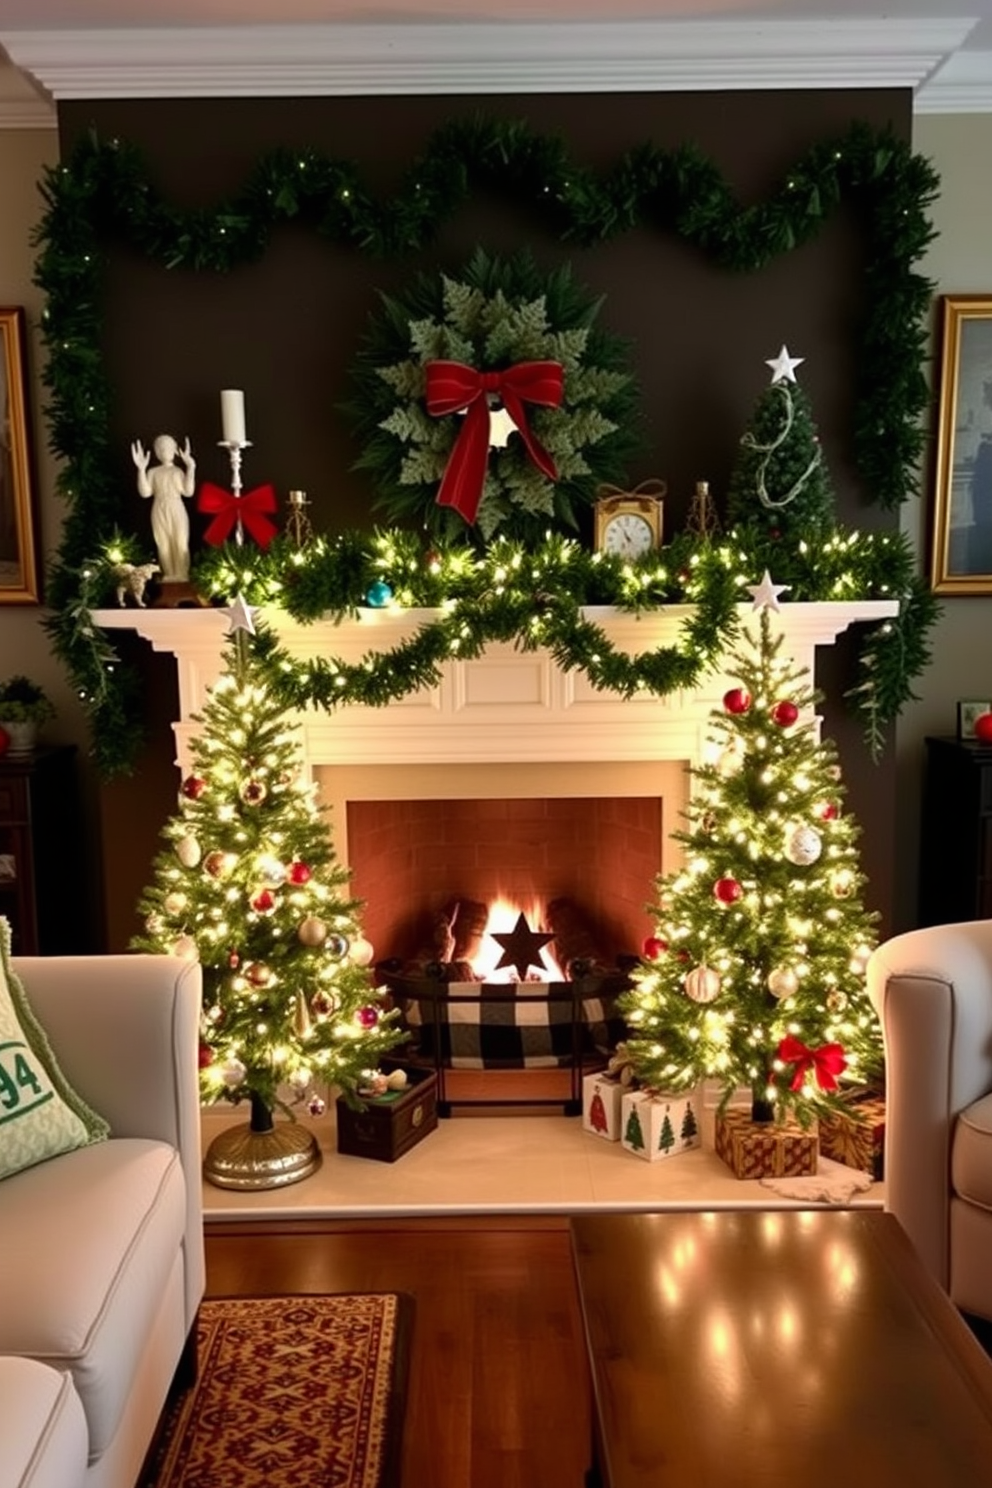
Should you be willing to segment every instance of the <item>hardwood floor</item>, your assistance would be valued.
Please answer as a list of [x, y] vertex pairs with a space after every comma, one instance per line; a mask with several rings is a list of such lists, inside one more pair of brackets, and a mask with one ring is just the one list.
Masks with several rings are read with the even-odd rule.
[[207, 1295], [262, 1295], [286, 1292], [398, 1290], [413, 1294], [416, 1304], [403, 1449], [402, 1488], [580, 1488], [590, 1459], [590, 1384], [565, 1218], [490, 1217], [397, 1221], [210, 1222], [206, 1229]]

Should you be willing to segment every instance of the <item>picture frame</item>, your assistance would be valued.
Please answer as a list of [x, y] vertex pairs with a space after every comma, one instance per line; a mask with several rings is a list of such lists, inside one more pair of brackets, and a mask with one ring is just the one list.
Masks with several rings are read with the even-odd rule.
[[958, 702], [957, 707], [958, 722], [957, 729], [958, 741], [974, 740], [976, 736], [975, 731], [975, 721], [979, 716], [992, 711], [992, 700], [963, 700]]
[[31, 442], [28, 417], [26, 316], [23, 307], [0, 307], [0, 604], [38, 604], [41, 599], [39, 551]]
[[967, 294], [939, 296], [941, 334], [938, 413], [931, 548], [931, 586], [935, 593], [964, 596], [992, 594], [992, 295]]

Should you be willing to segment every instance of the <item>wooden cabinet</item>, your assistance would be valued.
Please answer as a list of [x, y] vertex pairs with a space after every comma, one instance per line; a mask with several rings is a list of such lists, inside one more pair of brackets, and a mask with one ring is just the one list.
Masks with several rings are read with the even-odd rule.
[[0, 757], [0, 913], [10, 921], [14, 954], [68, 954], [80, 950], [84, 920], [76, 752], [73, 746], [42, 748], [23, 758]]
[[926, 740], [926, 759], [921, 826], [919, 919], [922, 926], [992, 917], [992, 746], [952, 738], [932, 737]]

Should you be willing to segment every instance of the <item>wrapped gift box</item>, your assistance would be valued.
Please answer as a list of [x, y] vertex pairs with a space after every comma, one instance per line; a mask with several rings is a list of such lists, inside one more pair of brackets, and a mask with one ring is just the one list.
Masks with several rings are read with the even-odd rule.
[[621, 1104], [621, 1143], [625, 1149], [646, 1160], [653, 1161], [671, 1157], [701, 1145], [697, 1091], [667, 1092], [636, 1090], [624, 1093]]
[[715, 1152], [740, 1179], [767, 1177], [816, 1175], [818, 1166], [818, 1131], [815, 1123], [807, 1129], [792, 1121], [768, 1123], [754, 1123], [748, 1112], [737, 1109], [729, 1109], [716, 1117]]
[[583, 1076], [582, 1085], [582, 1119], [583, 1129], [610, 1141], [619, 1141], [621, 1124], [621, 1102], [624, 1091], [630, 1089], [604, 1071]]
[[[339, 1096], [336, 1102], [337, 1151], [342, 1154], [370, 1158], [386, 1162], [394, 1162], [437, 1127], [437, 1077], [433, 1070], [407, 1068], [408, 1084], [404, 1089], [366, 1098], [364, 1109], [356, 1111]], [[385, 1073], [398, 1066], [384, 1060], [380, 1066]]]
[[877, 1181], [884, 1177], [884, 1144], [886, 1109], [884, 1096], [874, 1092], [850, 1096], [850, 1111], [831, 1111], [819, 1120], [819, 1149], [822, 1155], [848, 1166], [867, 1172]]

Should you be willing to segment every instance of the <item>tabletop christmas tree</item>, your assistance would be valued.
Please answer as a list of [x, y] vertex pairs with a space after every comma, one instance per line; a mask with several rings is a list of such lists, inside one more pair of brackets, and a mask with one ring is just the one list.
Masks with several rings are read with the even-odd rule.
[[[146, 932], [135, 939], [135, 948], [200, 960], [205, 992], [201, 1030], [201, 1087], [205, 1100], [251, 1101], [248, 1150], [229, 1154], [207, 1175], [224, 1187], [263, 1187], [289, 1181], [294, 1162], [282, 1149], [306, 1143], [293, 1176], [305, 1176], [319, 1160], [311, 1134], [294, 1123], [280, 1123], [283, 1135], [274, 1139], [273, 1113], [306, 1102], [315, 1116], [325, 1108], [318, 1086], [335, 1086], [348, 1098], [383, 1081], [376, 1061], [401, 1038], [373, 985], [368, 967], [373, 950], [360, 934], [359, 903], [347, 895], [348, 872], [336, 858], [324, 811], [302, 771], [296, 732], [260, 677], [250, 651], [251, 613], [240, 600], [233, 604], [225, 670], [209, 694], [190, 746], [193, 768], [181, 784], [178, 810], [162, 831], [167, 845], [156, 857], [154, 881], [140, 899]], [[225, 1185], [228, 1164], [241, 1165]], [[252, 1136], [266, 1138], [251, 1155]]]
[[864, 971], [874, 944], [874, 916], [862, 905], [863, 880], [856, 845], [860, 830], [845, 808], [841, 775], [832, 741], [819, 741], [805, 671], [780, 655], [782, 637], [773, 635], [770, 609], [778, 610], [778, 589], [767, 575], [753, 591], [760, 627], [730, 654], [730, 670], [736, 681], [710, 719], [711, 761], [692, 769], [694, 785], [684, 828], [672, 835], [684, 846], [684, 867], [657, 880], [656, 929], [619, 1005], [628, 1025], [627, 1052], [643, 1085], [681, 1091], [707, 1078], [717, 1081], [725, 1103], [740, 1086], [751, 1089], [753, 1121], [767, 1121], [793, 1114], [803, 1125], [838, 1101], [843, 1082], [862, 1083], [882, 1068], [881, 1030], [867, 996]]
[[807, 395], [797, 381], [794, 369], [805, 359], [791, 357], [784, 345], [777, 357], [767, 361], [773, 378], [758, 400], [750, 426], [741, 439], [739, 452], [727, 490], [727, 524], [755, 527], [773, 540], [786, 535], [810, 539], [826, 533], [835, 523], [833, 491]]

